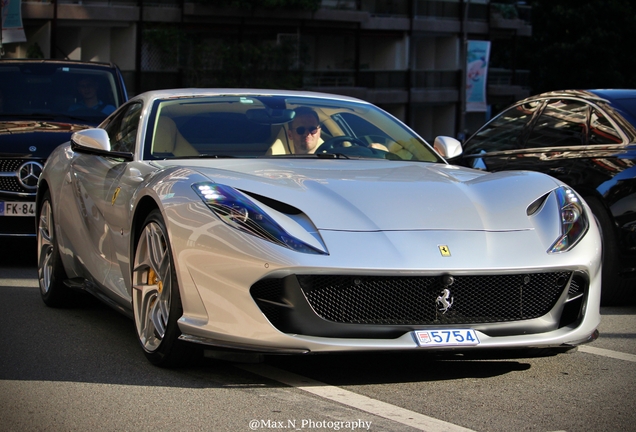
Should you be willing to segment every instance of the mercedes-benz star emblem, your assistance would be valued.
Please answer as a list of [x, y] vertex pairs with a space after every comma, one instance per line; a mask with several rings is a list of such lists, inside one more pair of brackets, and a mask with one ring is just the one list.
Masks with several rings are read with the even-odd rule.
[[39, 162], [29, 161], [20, 166], [18, 173], [18, 180], [20, 184], [24, 187], [28, 189], [36, 189], [37, 187], [39, 176], [41, 175], [43, 167]]

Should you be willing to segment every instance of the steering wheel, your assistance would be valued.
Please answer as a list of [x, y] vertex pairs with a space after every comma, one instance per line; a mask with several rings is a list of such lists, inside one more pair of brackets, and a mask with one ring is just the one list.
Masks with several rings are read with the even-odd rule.
[[349, 142], [353, 145], [351, 146], [369, 148], [368, 144], [361, 140], [350, 136], [336, 136], [326, 141], [322, 144], [316, 149], [315, 153], [328, 153], [338, 148], [343, 148], [346, 146], [342, 145], [346, 142]]

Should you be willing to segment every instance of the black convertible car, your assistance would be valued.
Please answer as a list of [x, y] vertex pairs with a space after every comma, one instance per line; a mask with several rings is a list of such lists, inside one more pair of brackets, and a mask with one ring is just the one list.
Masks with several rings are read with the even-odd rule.
[[450, 162], [490, 171], [513, 170], [526, 170], [541, 171], [559, 179], [573, 187], [589, 204], [602, 226], [604, 239], [604, 252], [602, 305], [618, 304], [636, 295], [636, 90], [615, 90], [571, 90], [550, 92], [530, 97], [513, 104], [482, 127], [464, 145], [464, 153]]

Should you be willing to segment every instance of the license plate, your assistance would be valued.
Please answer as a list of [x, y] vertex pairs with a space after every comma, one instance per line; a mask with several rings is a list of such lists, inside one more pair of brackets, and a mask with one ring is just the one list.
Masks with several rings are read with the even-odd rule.
[[480, 343], [476, 333], [471, 329], [439, 329], [435, 330], [415, 330], [415, 338], [419, 346], [424, 347], [449, 346], [474, 346]]
[[0, 201], [0, 216], [35, 216], [35, 202], [4, 202]]

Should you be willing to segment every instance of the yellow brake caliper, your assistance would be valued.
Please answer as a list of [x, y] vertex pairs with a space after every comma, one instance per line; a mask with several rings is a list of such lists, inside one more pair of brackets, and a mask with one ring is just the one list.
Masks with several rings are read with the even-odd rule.
[[151, 285], [157, 285], [158, 292], [161, 293], [162, 291], [163, 285], [162, 281], [160, 281], [157, 275], [152, 268], [149, 268], [148, 273], [148, 284]]

